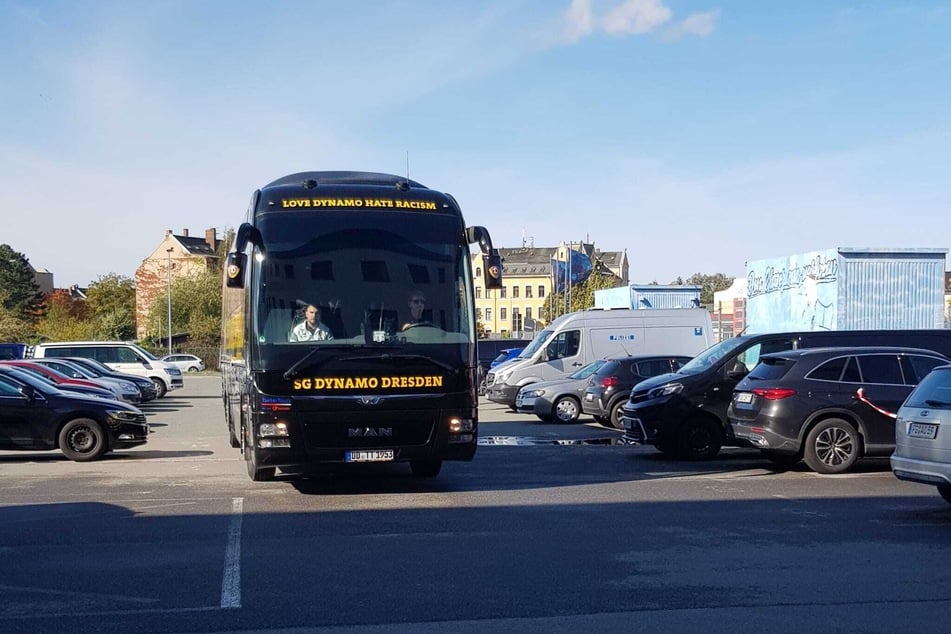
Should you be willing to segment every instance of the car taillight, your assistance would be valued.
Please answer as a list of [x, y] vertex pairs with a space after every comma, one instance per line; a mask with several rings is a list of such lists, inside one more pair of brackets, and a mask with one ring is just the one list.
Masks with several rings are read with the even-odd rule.
[[795, 395], [796, 391], [792, 389], [774, 388], [756, 388], [751, 391], [758, 396], [768, 400], [780, 400]]
[[619, 383], [617, 376], [609, 376], [602, 378], [601, 383], [601, 388], [607, 388], [615, 386]]

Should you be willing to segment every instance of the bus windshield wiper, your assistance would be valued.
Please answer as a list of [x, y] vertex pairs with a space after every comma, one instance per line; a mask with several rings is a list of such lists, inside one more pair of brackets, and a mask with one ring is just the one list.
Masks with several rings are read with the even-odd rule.
[[456, 372], [456, 367], [443, 361], [425, 355], [415, 354], [395, 354], [385, 353], [380, 355], [370, 355], [339, 358], [336, 360], [345, 360], [349, 361], [356, 360], [378, 360], [382, 361], [397, 360], [417, 360], [426, 361], [438, 366], [443, 369], [449, 372]]
[[299, 369], [313, 357], [317, 352], [332, 349], [356, 349], [355, 345], [351, 344], [325, 345], [315, 346], [296, 362], [283, 374], [283, 378], [287, 380], [296, 375]]

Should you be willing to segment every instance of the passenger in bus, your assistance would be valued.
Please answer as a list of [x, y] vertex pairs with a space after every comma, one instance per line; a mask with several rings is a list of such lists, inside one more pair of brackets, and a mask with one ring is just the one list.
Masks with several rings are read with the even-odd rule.
[[304, 314], [305, 320], [292, 329], [289, 336], [289, 341], [293, 342], [302, 341], [325, 340], [333, 339], [333, 335], [329, 329], [320, 320], [320, 311], [318, 307], [312, 304], [308, 304]]
[[417, 325], [433, 325], [429, 321], [425, 319], [424, 314], [426, 303], [426, 299], [423, 293], [415, 290], [408, 295], [408, 304], [410, 316], [410, 320], [402, 325], [401, 330], [405, 331], [407, 329]]

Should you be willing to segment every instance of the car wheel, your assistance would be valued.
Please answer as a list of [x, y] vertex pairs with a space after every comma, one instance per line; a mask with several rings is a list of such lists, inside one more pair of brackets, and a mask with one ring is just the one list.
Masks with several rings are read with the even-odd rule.
[[579, 402], [571, 397], [565, 396], [558, 399], [553, 405], [553, 416], [556, 421], [560, 423], [573, 423], [577, 421], [581, 413]]
[[440, 472], [442, 464], [442, 460], [414, 460], [410, 462], [410, 469], [414, 477], [431, 478], [436, 477]]
[[713, 420], [698, 418], [685, 421], [678, 430], [677, 447], [679, 457], [691, 460], [707, 460], [716, 457], [722, 445], [722, 433], [719, 427]]
[[938, 485], [937, 487], [938, 491], [941, 496], [946, 502], [951, 503], [951, 486], [947, 485]]
[[102, 426], [94, 420], [86, 418], [78, 418], [65, 423], [58, 436], [58, 445], [63, 454], [70, 460], [81, 462], [97, 460], [108, 451], [108, 443]]
[[796, 465], [802, 460], [802, 456], [797, 453], [790, 454], [764, 450], [760, 453], [773, 464], [780, 467], [790, 467]]
[[165, 384], [161, 379], [152, 377], [151, 380], [155, 386], [156, 392], [156, 398], [160, 398], [164, 396], [167, 392]]
[[190, 366], [187, 371], [191, 373], [198, 372], [199, 370], [197, 366]]
[[815, 472], [825, 474], [832, 474], [845, 472], [853, 466], [859, 455], [861, 449], [859, 436], [854, 427], [843, 419], [834, 418], [823, 420], [811, 429], [807, 436], [804, 451], [804, 459], [807, 465]]
[[607, 419], [608, 426], [618, 429], [623, 429], [623, 424], [621, 418], [624, 402], [619, 402], [610, 408], [610, 413]]

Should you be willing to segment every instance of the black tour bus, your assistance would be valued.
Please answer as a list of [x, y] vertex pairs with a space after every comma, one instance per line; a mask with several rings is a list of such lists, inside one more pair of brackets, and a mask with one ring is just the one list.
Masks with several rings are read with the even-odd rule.
[[[475, 304], [472, 286], [470, 243], [482, 249], [486, 288], [501, 287], [501, 261], [484, 227], [466, 227], [456, 199], [399, 176], [361, 172], [305, 172], [282, 177], [254, 193], [245, 221], [239, 226], [224, 271], [221, 368], [226, 419], [232, 446], [241, 448], [252, 480], [268, 480], [280, 471], [297, 475], [320, 463], [408, 462], [414, 475], [429, 477], [437, 475], [444, 460], [472, 460], [476, 449], [478, 417]], [[302, 326], [316, 306], [321, 328]]]

